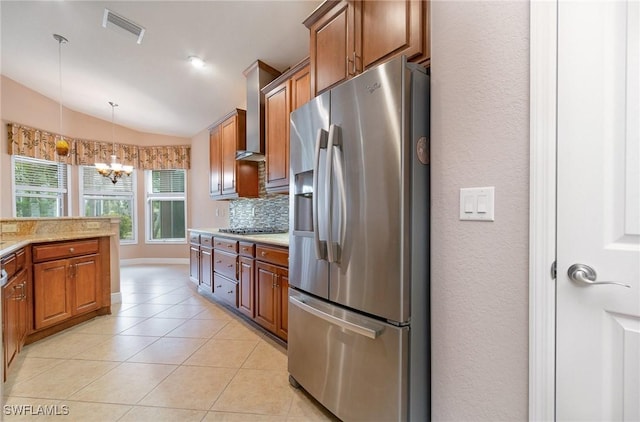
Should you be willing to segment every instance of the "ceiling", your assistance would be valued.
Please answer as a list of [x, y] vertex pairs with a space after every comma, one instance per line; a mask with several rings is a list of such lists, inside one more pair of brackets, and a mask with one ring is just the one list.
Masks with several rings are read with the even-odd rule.
[[[302, 22], [319, 4], [320, 0], [256, 1], [12, 1], [1, 0], [0, 5], [1, 27], [1, 70], [3, 75], [57, 101], [60, 96], [58, 43], [53, 37], [54, 33], [62, 35], [70, 41], [62, 46], [62, 99], [65, 107], [106, 120], [111, 121], [110, 101], [120, 104], [115, 113], [116, 123], [143, 132], [186, 137], [193, 136], [235, 108], [243, 108], [246, 103], [245, 79], [242, 72], [258, 59], [282, 71], [308, 56], [309, 34]], [[146, 28], [141, 45], [137, 44], [134, 36], [119, 29], [102, 28], [102, 20], [105, 7]], [[207, 62], [203, 69], [195, 69], [186, 61], [189, 55], [197, 55]]]

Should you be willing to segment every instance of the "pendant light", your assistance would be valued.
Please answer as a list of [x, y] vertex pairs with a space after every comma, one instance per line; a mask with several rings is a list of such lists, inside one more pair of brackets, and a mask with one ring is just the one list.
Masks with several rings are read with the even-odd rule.
[[123, 165], [117, 162], [117, 159], [115, 153], [115, 131], [114, 110], [119, 105], [113, 102], [109, 102], [109, 104], [112, 108], [112, 136], [113, 148], [111, 157], [111, 161], [109, 164], [103, 163], [95, 163], [95, 167], [98, 173], [107, 178], [114, 184], [124, 175], [129, 176], [133, 170], [133, 166], [127, 165]]
[[64, 37], [58, 34], [53, 34], [54, 39], [58, 42], [59, 46], [58, 50], [59, 56], [59, 132], [60, 134], [58, 138], [55, 143], [55, 148], [56, 152], [59, 156], [66, 157], [69, 153], [69, 144], [64, 138], [62, 134], [62, 114], [63, 110], [62, 105], [62, 46], [63, 43], [68, 43], [68, 40]]

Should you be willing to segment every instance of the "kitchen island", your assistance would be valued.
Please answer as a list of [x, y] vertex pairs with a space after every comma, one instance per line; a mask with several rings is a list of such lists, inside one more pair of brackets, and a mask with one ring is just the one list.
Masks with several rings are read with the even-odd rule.
[[119, 289], [118, 245], [118, 234], [119, 220], [108, 218], [47, 218], [41, 219], [0, 219], [2, 234], [0, 241], [0, 260], [7, 275], [6, 283], [2, 287], [3, 367], [4, 376], [23, 346], [99, 315], [109, 314], [111, 306], [111, 292], [114, 285]]
[[202, 294], [211, 297], [259, 325], [282, 340], [287, 342], [288, 332], [288, 253], [289, 233], [265, 234], [240, 234], [224, 233], [216, 229], [189, 229], [190, 265], [190, 279], [198, 285], [198, 291]]

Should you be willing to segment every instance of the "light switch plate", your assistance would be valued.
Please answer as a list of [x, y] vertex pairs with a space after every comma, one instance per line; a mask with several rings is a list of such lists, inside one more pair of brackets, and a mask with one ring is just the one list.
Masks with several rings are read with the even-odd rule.
[[477, 188], [460, 188], [460, 220], [473, 221], [495, 221], [494, 216], [494, 199], [495, 187], [481, 187]]

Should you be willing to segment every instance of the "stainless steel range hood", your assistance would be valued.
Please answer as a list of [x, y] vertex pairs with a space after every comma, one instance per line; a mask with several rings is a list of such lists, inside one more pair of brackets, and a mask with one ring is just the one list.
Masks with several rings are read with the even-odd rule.
[[236, 160], [265, 161], [265, 123], [264, 100], [264, 94], [262, 94], [261, 89], [280, 75], [280, 72], [260, 60], [258, 60], [243, 72], [246, 78], [247, 82], [246, 127], [246, 150], [240, 150], [236, 152]]

